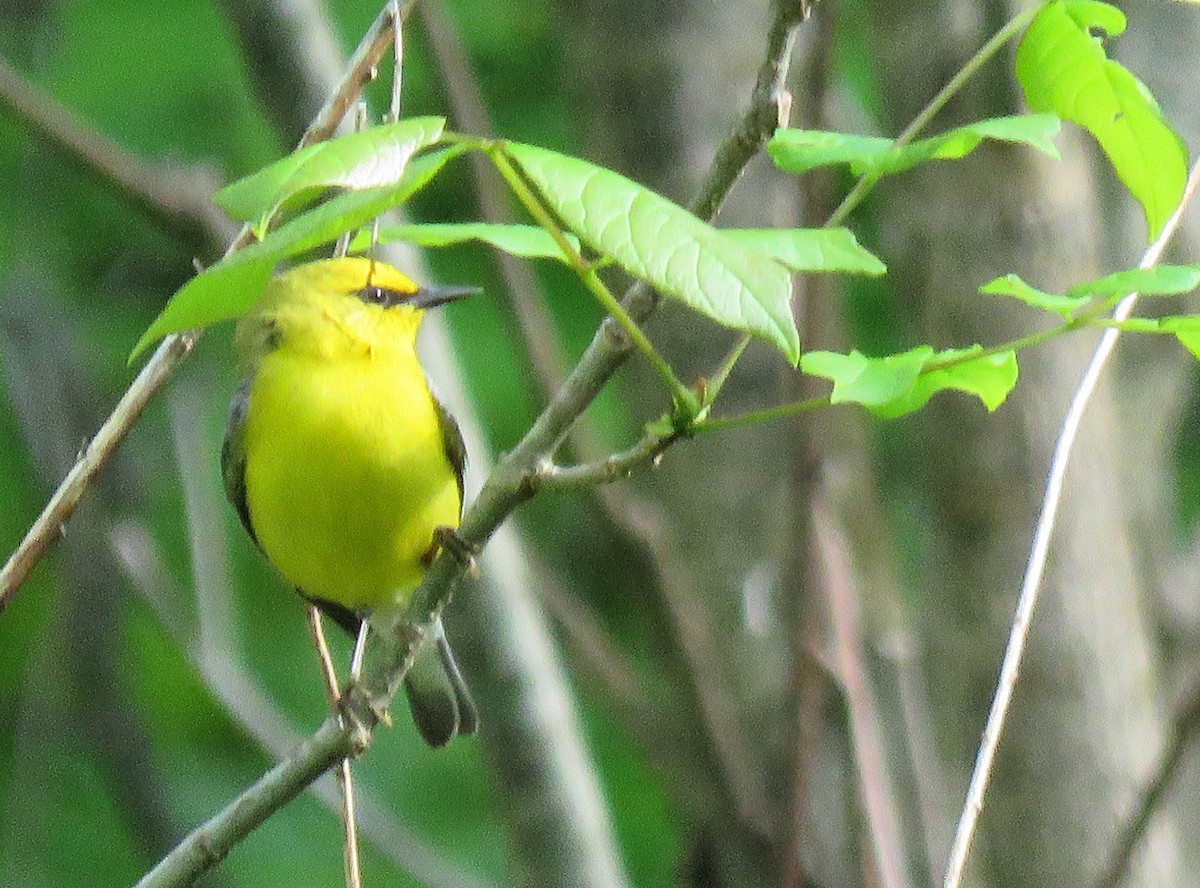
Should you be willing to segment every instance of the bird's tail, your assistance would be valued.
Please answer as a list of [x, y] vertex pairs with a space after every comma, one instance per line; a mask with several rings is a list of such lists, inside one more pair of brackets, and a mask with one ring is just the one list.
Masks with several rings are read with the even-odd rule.
[[474, 733], [478, 726], [478, 712], [451, 649], [440, 618], [432, 624], [429, 632], [404, 680], [404, 687], [414, 721], [419, 732], [425, 741], [435, 748], [445, 745], [457, 734], [468, 735]]

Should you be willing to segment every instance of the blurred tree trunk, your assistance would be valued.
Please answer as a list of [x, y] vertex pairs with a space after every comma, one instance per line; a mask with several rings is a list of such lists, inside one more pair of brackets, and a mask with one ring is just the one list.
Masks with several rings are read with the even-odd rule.
[[[1131, 533], [1131, 504], [1121, 480], [1130, 454], [1152, 454], [1169, 442], [1145, 439], [1145, 428], [1128, 426], [1115, 404], [1119, 396], [1110, 373], [1090, 407], [1076, 450], [1028, 653], [983, 820], [975, 859], [988, 884], [1088, 885], [1111, 846], [1116, 825], [1163, 744], [1164, 716], [1158, 655]], [[1024, 567], [1054, 439], [1096, 337], [1076, 335], [1022, 356], [1022, 381], [1007, 406], [990, 417], [964, 398], [937, 398], [923, 414], [890, 431], [884, 482], [922, 510], [915, 599], [940, 747], [958, 767], [953, 777], [965, 786]], [[1120, 214], [1104, 214], [1094, 184], [1111, 176], [1079, 133], [1067, 126], [1060, 163], [1015, 150], [989, 149], [967, 163], [931, 167], [882, 187], [878, 206], [890, 273], [918, 341], [944, 346], [1009, 340], [1040, 321], [1033, 313], [978, 297], [975, 287], [1013, 269], [1040, 286], [1064, 286], [1136, 260], [1136, 246]], [[949, 0], [906, 5], [871, 3], [879, 81], [889, 85], [888, 132], [897, 132], [1009, 11], [1004, 7]], [[936, 130], [1015, 108], [1010, 65], [994, 65], [937, 121]], [[1181, 874], [1169, 822], [1160, 820], [1151, 839], [1156, 853], [1142, 856], [1131, 884], [1177, 884]], [[1103, 254], [1104, 243], [1121, 244], [1122, 256]], [[1116, 219], [1113, 237], [1103, 226]]]

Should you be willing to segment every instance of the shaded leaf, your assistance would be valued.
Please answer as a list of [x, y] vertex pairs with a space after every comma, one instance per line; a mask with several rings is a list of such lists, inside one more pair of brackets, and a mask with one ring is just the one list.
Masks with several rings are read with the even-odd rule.
[[791, 309], [791, 285], [789, 273], [774, 260], [729, 238], [675, 204], [616, 173], [575, 158], [530, 145], [507, 143], [504, 150], [513, 158], [559, 218], [593, 250], [611, 257], [631, 274], [648, 282], [663, 294], [682, 301], [725, 326], [752, 333], [777, 346], [794, 365], [800, 357], [799, 336]]
[[886, 273], [886, 265], [869, 251], [860, 245], [852, 232], [845, 228], [815, 229], [722, 229], [722, 234], [754, 249], [769, 255], [793, 270], [803, 272], [845, 272], [876, 276]]
[[338, 137], [304, 148], [270, 165], [223, 188], [214, 195], [213, 201], [235, 219], [248, 222], [263, 219], [286, 202], [315, 196], [329, 188], [365, 189], [391, 185], [398, 181], [415, 152], [439, 140], [446, 120], [438, 117], [420, 117], [401, 121]]
[[1052, 141], [1061, 126], [1054, 114], [1035, 114], [994, 118], [961, 127], [896, 148], [892, 139], [859, 135], [790, 129], [779, 129], [767, 145], [771, 158], [780, 169], [793, 174], [801, 174], [817, 167], [846, 164], [856, 176], [865, 173], [878, 176], [898, 173], [931, 159], [958, 159], [972, 152], [984, 138], [1025, 144], [1057, 159], [1059, 154]]
[[1187, 176], [1187, 151], [1181, 139], [1170, 127], [1147, 88], [1121, 64], [1107, 58], [1102, 43], [1091, 32], [1098, 29], [1114, 37], [1125, 29], [1125, 16], [1113, 6], [1091, 0], [1059, 0], [1043, 7], [1023, 36], [1016, 58], [1016, 72], [1031, 109], [1052, 112], [1087, 129], [1098, 141], [1121, 181], [1144, 208], [1150, 241], [1156, 237], [1180, 200]]
[[[447, 247], [473, 241], [485, 243], [511, 254], [525, 258], [547, 258], [561, 261], [565, 259], [559, 246], [548, 232], [539, 227], [530, 225], [477, 223], [439, 223], [435, 224], [386, 225], [379, 227], [377, 242], [382, 243], [401, 241], [427, 248]], [[370, 232], [363, 232], [351, 242], [351, 250], [362, 250], [370, 247]], [[579, 249], [579, 240], [568, 232], [567, 237], [575, 248]]]

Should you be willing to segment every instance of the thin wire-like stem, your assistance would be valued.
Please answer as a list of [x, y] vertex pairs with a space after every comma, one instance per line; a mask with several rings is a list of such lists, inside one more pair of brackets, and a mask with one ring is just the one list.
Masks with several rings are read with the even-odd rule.
[[324, 631], [321, 614], [316, 606], [311, 604], [306, 606], [307, 623], [312, 641], [317, 655], [328, 700], [332, 708], [336, 708], [340, 695], [339, 682], [329, 649]]
[[707, 433], [752, 425], [763, 422], [784, 418], [816, 409], [830, 406], [830, 399], [826, 396], [798, 401], [733, 416], [706, 420], [693, 426], [690, 431], [695, 434]]
[[[357, 817], [351, 761], [347, 758], [342, 760], [335, 773], [341, 802], [341, 817], [344, 835], [343, 853], [346, 888], [362, 888], [357, 827]], [[320, 610], [312, 604], [306, 607], [309, 631], [317, 654], [328, 699], [333, 713], [337, 714], [341, 691], [335, 668], [324, 631]]]
[[693, 415], [698, 407], [695, 396], [677, 377], [670, 366], [657, 351], [627, 310], [602, 281], [594, 268], [586, 261], [564, 233], [540, 199], [515, 169], [501, 144], [488, 150], [488, 155], [514, 194], [538, 224], [548, 232], [562, 251], [570, 266], [601, 305], [620, 325], [630, 339], [667, 385], [676, 403], [690, 408]]
[[[1103, 333], [1070, 404], [1053, 452], [1043, 501], [1000, 673], [962, 811], [957, 826], [943, 885], [947, 888], [956, 888], [960, 885], [1009, 707], [1015, 688], [1033, 614], [1037, 601], [1071, 456], [1084, 412], [1121, 334], [1120, 329], [1110, 328]], [[1177, 229], [1184, 211], [1200, 184], [1200, 164], [1200, 160], [1192, 168], [1179, 204], [1159, 235], [1142, 256], [1139, 267], [1148, 268], [1157, 264], [1167, 244]], [[1139, 294], [1130, 293], [1121, 300], [1113, 313], [1117, 322], [1129, 319]]]
[[[1018, 13], [975, 53], [926, 105], [893, 142], [893, 148], [899, 148], [912, 141], [955, 94], [959, 92], [969, 79], [1009, 41], [1025, 29], [1048, 0], [1043, 0], [1039, 3]], [[861, 176], [827, 221], [826, 227], [835, 227], [841, 225], [849, 215], [864, 199], [879, 179], [879, 174], [868, 172]]]

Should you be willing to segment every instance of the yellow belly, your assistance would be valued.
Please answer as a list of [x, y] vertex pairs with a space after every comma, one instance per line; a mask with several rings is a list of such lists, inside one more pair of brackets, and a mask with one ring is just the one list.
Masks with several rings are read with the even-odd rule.
[[437, 526], [458, 527], [461, 505], [456, 478], [445, 453], [442, 434], [431, 396], [415, 363], [364, 358], [329, 362], [280, 350], [263, 359], [252, 386], [245, 424], [246, 500], [259, 545], [286, 580], [311, 597], [335, 602], [360, 612], [389, 603], [404, 604], [423, 575], [422, 559], [430, 549]]

